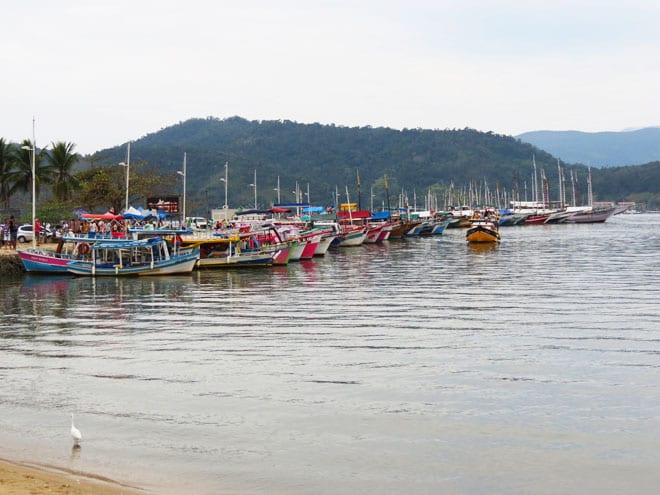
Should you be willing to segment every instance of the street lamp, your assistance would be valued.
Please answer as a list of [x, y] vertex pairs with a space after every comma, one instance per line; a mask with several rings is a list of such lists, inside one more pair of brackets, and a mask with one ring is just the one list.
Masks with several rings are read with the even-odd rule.
[[118, 165], [126, 168], [126, 182], [125, 203], [125, 213], [128, 212], [129, 206], [129, 194], [130, 160], [130, 141], [127, 145], [127, 158], [126, 162], [120, 162]]
[[254, 188], [254, 208], [256, 211], [257, 207], [257, 181], [256, 168], [254, 171], [254, 182], [248, 185]]
[[32, 228], [33, 234], [32, 247], [36, 250], [37, 242], [37, 236], [35, 223], [36, 215], [36, 178], [35, 174], [36, 170], [36, 147], [34, 143], [34, 136], [33, 139], [33, 146], [22, 146], [21, 149], [26, 150], [31, 152], [31, 168], [32, 190]]
[[183, 204], [182, 208], [183, 218], [183, 223], [186, 224], [186, 167], [187, 155], [184, 151], [183, 171], [177, 171], [177, 173], [183, 177]]
[[228, 161], [227, 161], [224, 166], [225, 170], [225, 177], [220, 179], [221, 182], [224, 182], [225, 194], [225, 199], [224, 203], [223, 208], [225, 215], [225, 222], [229, 221], [228, 220]]

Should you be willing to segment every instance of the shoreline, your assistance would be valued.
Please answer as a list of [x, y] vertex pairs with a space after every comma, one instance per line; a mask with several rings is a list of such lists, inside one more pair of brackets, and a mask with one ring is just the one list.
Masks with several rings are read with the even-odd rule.
[[[0, 276], [7, 279], [22, 277], [26, 272], [16, 250], [10, 248], [6, 246], [2, 246], [0, 249]], [[50, 242], [48, 243], [41, 243], [37, 248], [52, 251], [56, 251], [58, 244]], [[17, 250], [27, 249], [32, 247], [32, 243], [17, 244]]]
[[36, 493], [47, 493], [53, 495], [143, 495], [147, 492], [137, 487], [125, 485], [115, 480], [88, 473], [83, 473], [47, 465], [25, 462], [21, 462], [0, 458], [0, 495], [32, 495]]

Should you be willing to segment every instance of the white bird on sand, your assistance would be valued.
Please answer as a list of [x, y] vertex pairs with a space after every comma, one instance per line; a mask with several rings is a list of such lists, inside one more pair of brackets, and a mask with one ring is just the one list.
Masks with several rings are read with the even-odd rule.
[[70, 432], [73, 439], [73, 441], [74, 447], [78, 447], [80, 446], [80, 442], [82, 439], [82, 435], [80, 431], [74, 424], [74, 415], [72, 412], [71, 417], [71, 427]]

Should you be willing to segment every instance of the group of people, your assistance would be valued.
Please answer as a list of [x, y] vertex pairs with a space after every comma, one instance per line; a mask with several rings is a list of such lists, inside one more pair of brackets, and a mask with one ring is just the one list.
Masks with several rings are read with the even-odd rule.
[[13, 214], [0, 225], [0, 247], [4, 249], [16, 249], [18, 226], [15, 220]]
[[[156, 229], [164, 227], [161, 219], [141, 221], [125, 219], [117, 220], [89, 219], [72, 219], [70, 221], [62, 220], [60, 224], [56, 226], [52, 233], [53, 239], [64, 236], [85, 235], [92, 237], [108, 237], [121, 238], [125, 236], [129, 229], [133, 228], [150, 229]], [[19, 225], [13, 215], [0, 223], [0, 248], [16, 251]], [[36, 235], [36, 243], [40, 244], [46, 241], [46, 236], [51, 234], [51, 224], [42, 225], [37, 217], [35, 218], [34, 231]], [[226, 225], [223, 221], [222, 226]]]

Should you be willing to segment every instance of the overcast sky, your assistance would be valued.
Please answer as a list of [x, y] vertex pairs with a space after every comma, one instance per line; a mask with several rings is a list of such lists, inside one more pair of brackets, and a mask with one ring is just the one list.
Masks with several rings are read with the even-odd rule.
[[539, 129], [601, 131], [660, 125], [660, 3], [656, 0], [480, 0], [277, 0], [156, 0], [21, 0], [2, 4], [1, 54], [0, 137], [13, 141], [32, 137], [32, 119], [36, 119], [36, 140], [39, 147], [61, 140], [75, 143], [79, 152], [90, 153], [127, 142], [192, 117], [242, 117], [252, 120], [286, 119], [302, 123], [442, 129], [467, 127], [511, 135]]

